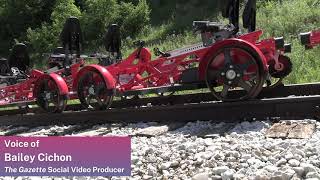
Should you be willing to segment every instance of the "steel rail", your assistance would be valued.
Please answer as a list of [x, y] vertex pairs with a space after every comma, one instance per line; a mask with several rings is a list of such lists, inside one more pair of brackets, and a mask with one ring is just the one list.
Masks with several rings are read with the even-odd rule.
[[152, 121], [155, 122], [186, 122], [202, 120], [210, 120], [216, 122], [238, 122], [245, 119], [250, 120], [261, 120], [265, 118], [299, 119], [312, 118], [318, 118], [320, 114], [320, 96], [297, 97], [277, 98], [228, 103], [216, 102], [183, 105], [163, 106], [159, 106], [140, 108], [116, 109], [112, 109], [105, 111], [94, 111], [68, 112], [60, 114], [44, 114], [26, 115], [4, 116], [0, 116], [0, 126], [22, 126], [31, 127], [55, 125], [65, 125], [98, 124], [121, 122], [123, 123], [148, 122]]
[[[127, 99], [119, 101], [114, 101], [112, 104], [112, 108], [120, 108], [137, 107], [144, 106], [150, 104], [154, 106], [159, 105], [173, 105], [191, 103], [196, 103], [212, 101], [216, 100], [211, 93], [196, 93], [194, 94], [190, 94], [176, 95], [155, 97], [151, 97], [135, 99]], [[294, 96], [305, 96], [320, 95], [320, 82], [318, 83], [299, 84], [287, 85], [281, 85], [275, 88], [271, 89], [263, 89], [257, 99], [268, 98], [272, 98]], [[6, 110], [0, 111], [0, 116], [14, 115], [21, 114], [26, 114], [27, 112], [32, 113], [44, 113], [38, 108], [34, 108], [30, 109], [18, 109]], [[67, 105], [66, 111], [78, 111], [82, 109], [82, 106], [79, 104]], [[234, 93], [239, 93], [239, 91], [234, 91]]]

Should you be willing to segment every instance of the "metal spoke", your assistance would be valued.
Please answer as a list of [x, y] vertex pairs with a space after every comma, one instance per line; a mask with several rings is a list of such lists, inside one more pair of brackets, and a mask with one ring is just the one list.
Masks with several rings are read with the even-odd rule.
[[54, 94], [52, 98], [53, 102], [53, 103], [57, 108], [59, 105], [59, 97], [58, 92], [54, 92]]
[[48, 110], [49, 108], [49, 102], [45, 100], [43, 106], [44, 104], [44, 109]]
[[[249, 72], [251, 73], [246, 72], [242, 74], [245, 76], [250, 76], [256, 77], [257, 72]], [[254, 75], [255, 76], [253, 76], [253, 75]]]
[[256, 86], [256, 82], [254, 81], [249, 81], [252, 86]]
[[251, 86], [247, 83], [241, 79], [238, 84], [238, 85], [244, 89], [248, 92], [251, 90], [252, 86]]
[[226, 97], [228, 93], [228, 91], [230, 88], [230, 86], [229, 85], [225, 85], [224, 83], [223, 88], [220, 94], [222, 97]]
[[[96, 96], [97, 100], [100, 106], [103, 106], [105, 101], [106, 101], [105, 96], [104, 85], [100, 84], [96, 86], [96, 93], [97, 91]], [[102, 95], [103, 100], [102, 102], [101, 97]]]
[[88, 80], [87, 81], [88, 85], [92, 85], [93, 83], [93, 78], [94, 80], [93, 75], [93, 74], [94, 73], [90, 72], [86, 74], [86, 78], [84, 78]]
[[49, 85], [48, 84], [49, 82], [46, 78], [44, 81], [44, 88], [45, 92], [47, 90], [49, 90]]
[[92, 99], [92, 95], [89, 94], [86, 99], [88, 104], [90, 104], [90, 103]]
[[256, 79], [257, 77], [256, 72], [255, 74], [251, 74], [255, 76], [249, 77], [251, 78], [247, 81], [251, 81]]
[[211, 80], [216, 80], [217, 78], [220, 74], [218, 73], [221, 73], [217, 70], [209, 70], [208, 72], [208, 76], [210, 79]]
[[225, 49], [224, 51], [225, 65], [232, 64], [231, 54], [230, 49]]
[[246, 62], [240, 65], [239, 65], [242, 70], [247, 70], [251, 64], [252, 65], [256, 63], [252, 62], [254, 61], [248, 60]]
[[257, 75], [253, 76], [247, 81], [251, 83], [250, 84], [254, 85], [252, 86], [256, 85], [256, 84], [255, 80], [257, 79]]
[[95, 100], [96, 99], [98, 104], [101, 106], [103, 104], [98, 94], [96, 94], [95, 96]]

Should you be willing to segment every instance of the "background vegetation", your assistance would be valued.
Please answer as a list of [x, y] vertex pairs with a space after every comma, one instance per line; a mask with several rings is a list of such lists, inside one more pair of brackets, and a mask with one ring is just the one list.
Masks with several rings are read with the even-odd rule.
[[[35, 66], [39, 67], [46, 63], [46, 58], [41, 54], [51, 52], [54, 48], [60, 44], [58, 37], [65, 19], [70, 16], [75, 16], [80, 19], [83, 31], [84, 39], [84, 53], [91, 53], [97, 51], [103, 51], [102, 39], [107, 26], [111, 23], [117, 23], [121, 25], [121, 30], [123, 42], [124, 57], [134, 49], [132, 42], [138, 39], [142, 39], [146, 41], [148, 47], [152, 48], [156, 46], [164, 50], [174, 49], [198, 41], [200, 38], [192, 33], [192, 20], [226, 20], [221, 18], [219, 8], [220, 10], [226, 0], [0, 0], [0, 56], [7, 57], [10, 49], [15, 42], [25, 42], [32, 53], [32, 58]], [[293, 43], [293, 52], [289, 55], [293, 61], [294, 67], [293, 73], [285, 81], [289, 83], [295, 83], [320, 81], [320, 75], [319, 70], [320, 62], [320, 47], [305, 52], [303, 47], [299, 45], [297, 38], [298, 33], [315, 29], [320, 28], [320, 0], [258, 0], [257, 24], [258, 28], [264, 30], [264, 37], [277, 36], [284, 36], [288, 42]]]

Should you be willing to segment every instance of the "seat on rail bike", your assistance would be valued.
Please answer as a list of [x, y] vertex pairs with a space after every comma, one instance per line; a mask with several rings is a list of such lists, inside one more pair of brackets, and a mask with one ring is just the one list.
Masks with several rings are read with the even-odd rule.
[[10, 68], [8, 62], [9, 61], [5, 58], [0, 58], [0, 75], [2, 76], [6, 76], [10, 74]]
[[56, 47], [50, 55], [48, 59], [48, 67], [49, 69], [56, 68], [60, 69], [63, 68], [67, 68], [72, 64], [76, 62], [76, 59], [80, 57], [82, 41], [83, 41], [82, 37], [82, 33], [79, 20], [75, 17], [71, 17], [66, 20], [62, 31], [60, 34], [60, 40], [62, 44], [62, 46], [58, 47]]
[[12, 49], [11, 54], [10, 54], [8, 63], [10, 68], [16, 67], [17, 68], [21, 71], [26, 72], [28, 69], [30, 65], [30, 59], [26, 44], [21, 43], [17, 43], [19, 44], [15, 44]]
[[193, 25], [194, 32], [200, 32], [204, 47], [205, 46], [209, 46], [217, 41], [223, 40], [229, 38], [236, 36], [237, 32], [237, 28], [232, 24], [229, 24], [225, 25], [221, 23], [216, 22], [204, 21], [195, 21], [194, 20]]
[[103, 41], [105, 48], [108, 53], [108, 55], [103, 57], [98, 57], [99, 63], [99, 64], [103, 66], [107, 66], [118, 62], [122, 59], [121, 50], [121, 40], [120, 27], [116, 24], [110, 24], [104, 36]]
[[[194, 21], [193, 23], [194, 31], [196, 32], [200, 31], [202, 39], [204, 46], [208, 46], [217, 41], [229, 38], [238, 36], [240, 34], [239, 29], [239, 8], [240, 0], [227, 0], [225, 4], [225, 8], [222, 9], [222, 16], [229, 19], [229, 24], [225, 25], [221, 23], [216, 22], [204, 21]], [[244, 9], [242, 18], [243, 22], [243, 27], [247, 29], [249, 33], [255, 31], [256, 25], [256, 0], [249, 0], [245, 3], [245, 7]]]
[[[63, 62], [63, 67], [68, 68], [73, 62], [74, 64], [73, 60], [76, 58], [80, 58], [82, 45], [83, 43], [82, 32], [79, 19], [75, 17], [69, 17], [66, 21], [64, 25], [63, 29], [60, 35], [60, 40], [62, 43], [62, 49], [60, 48], [57, 49], [57, 53], [62, 51], [65, 56], [65, 60]], [[71, 59], [70, 57], [71, 54]], [[74, 57], [75, 54], [75, 58]]]
[[50, 69], [56, 67], [60, 68], [59, 69], [63, 68], [63, 63], [65, 60], [64, 48], [62, 47], [58, 47], [53, 50], [52, 55], [51, 53], [49, 57], [48, 68]]
[[27, 77], [27, 72], [30, 65], [30, 60], [29, 53], [28, 53], [26, 45], [22, 43], [17, 43], [19, 44], [14, 45], [10, 54], [8, 60], [4, 58], [1, 58], [0, 63], [0, 82], [1, 86], [7, 85], [11, 85], [22, 81], [26, 79]]

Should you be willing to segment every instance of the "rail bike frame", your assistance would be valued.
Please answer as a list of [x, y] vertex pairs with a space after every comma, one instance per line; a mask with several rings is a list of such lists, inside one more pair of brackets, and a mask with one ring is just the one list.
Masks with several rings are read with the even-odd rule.
[[[93, 71], [98, 73], [103, 76], [103, 80], [110, 92], [117, 92], [114, 94], [120, 96], [125, 94], [132, 95], [145, 91], [150, 92], [157, 92], [158, 88], [163, 88], [166, 90], [190, 88], [190, 89], [203, 88], [203, 83], [205, 80], [205, 73], [210, 55], [222, 48], [228, 45], [232, 45], [237, 44], [241, 46], [253, 49], [261, 57], [263, 69], [262, 70], [264, 74], [268, 71], [268, 62], [272, 60], [276, 61], [278, 64], [279, 55], [285, 53], [286, 49], [283, 39], [270, 38], [259, 41], [260, 36], [264, 33], [261, 31], [257, 31], [242, 35], [236, 38], [232, 38], [220, 41], [209, 46], [205, 46], [201, 43], [180, 49], [167, 52], [171, 56], [162, 55], [151, 61], [151, 53], [149, 49], [141, 46], [125, 59], [115, 64], [105, 67], [97, 65], [90, 65], [81, 69], [74, 81], [73, 87], [75, 88], [79, 87], [79, 79], [87, 72]], [[183, 76], [189, 73], [191, 73], [192, 80], [183, 81]]]
[[305, 33], [300, 33], [300, 38], [301, 44], [305, 46], [306, 49], [311, 49], [318, 45], [320, 45], [320, 28], [319, 30], [315, 30]]
[[18, 103], [25, 103], [35, 101], [35, 99], [33, 95], [33, 90], [35, 82], [42, 76], [44, 75], [44, 73], [40, 71], [36, 70], [32, 70], [29, 78], [25, 79], [21, 82], [11, 85], [0, 88], [0, 104], [1, 106]]
[[71, 65], [69, 71], [68, 69], [69, 73], [67, 75], [65, 72], [65, 68], [64, 68], [57, 70], [57, 68], [52, 68], [52, 71], [48, 70], [47, 73], [52, 74], [54, 74], [61, 77], [65, 82], [67, 86], [68, 89], [67, 90], [68, 98], [71, 99], [76, 99], [77, 97], [76, 92], [71, 91], [73, 88], [73, 83], [74, 79], [76, 79], [80, 70], [84, 65], [85, 64], [85, 60], [82, 58], [73, 58], [76, 59], [76, 62]]
[[[243, 35], [237, 38], [230, 39], [226, 41], [219, 42], [208, 47], [204, 47], [202, 43], [176, 50], [168, 52], [172, 56], [166, 57], [161, 56], [154, 60], [151, 60], [151, 51], [147, 48], [142, 48], [135, 51], [126, 59], [122, 60], [120, 63], [105, 67], [115, 79], [116, 83], [116, 87], [119, 92], [123, 92], [132, 90], [136, 90], [151, 87], [159, 87], [167, 85], [171, 85], [179, 82], [184, 71], [188, 70], [194, 64], [199, 64], [198, 79], [194, 81], [204, 81], [205, 56], [209, 54], [217, 47], [226, 44], [237, 42], [245, 45], [248, 44], [252, 45], [256, 50], [261, 52], [264, 56], [263, 62], [265, 70], [267, 70], [267, 62], [270, 60], [277, 59], [278, 55], [284, 52], [283, 45], [277, 47], [275, 38], [273, 38], [257, 41], [262, 34], [262, 31], [258, 31]], [[127, 81], [123, 80], [126, 75], [133, 78]]]
[[37, 101], [37, 94], [41, 93], [43, 92], [39, 92], [39, 87], [43, 81], [51, 81], [56, 85], [51, 85], [51, 89], [55, 88], [60, 96], [68, 96], [72, 99], [78, 96], [69, 93], [69, 89], [72, 89], [72, 81], [76, 76], [80, 68], [84, 64], [84, 60], [80, 60], [79, 62], [72, 65], [70, 67], [71, 74], [64, 76], [65, 69], [58, 69], [54, 68], [50, 69], [45, 72], [38, 70], [31, 70], [30, 74], [28, 75], [26, 79], [21, 79], [16, 83], [12, 85], [7, 86], [0, 88], [0, 106], [5, 106], [19, 104], [25, 104]]

